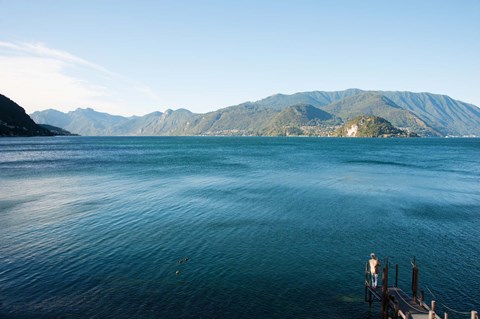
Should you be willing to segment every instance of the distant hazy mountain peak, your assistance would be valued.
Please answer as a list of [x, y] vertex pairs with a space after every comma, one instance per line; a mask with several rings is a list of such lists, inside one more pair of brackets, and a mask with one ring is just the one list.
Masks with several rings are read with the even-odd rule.
[[89, 112], [102, 113], [100, 112], [99, 112], [90, 107], [87, 107], [83, 108], [79, 107], [77, 108], [73, 111], [70, 112]]
[[185, 108], [180, 108], [176, 110], [175, 111], [175, 112], [179, 112], [184, 113], [195, 114], [193, 113], [189, 110]]
[[[159, 111], [156, 111], [149, 113], [143, 116], [146, 116], [144, 117], [158, 116], [162, 116], [163, 114], [163, 113]], [[167, 111], [169, 110], [165, 111], [165, 114]]]
[[284, 97], [288, 95], [280, 93], [276, 93], [271, 95], [270, 95], [265, 98], [264, 98], [254, 101], [255, 102], [261, 101], [266, 99], [280, 97]]

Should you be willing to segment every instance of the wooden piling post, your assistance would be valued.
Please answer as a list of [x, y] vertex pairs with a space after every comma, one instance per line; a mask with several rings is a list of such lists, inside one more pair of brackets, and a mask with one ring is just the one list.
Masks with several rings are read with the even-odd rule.
[[444, 319], [448, 319], [448, 313], [445, 312], [444, 315]]
[[418, 275], [419, 271], [417, 266], [415, 265], [417, 264], [413, 264], [412, 273], [412, 291], [413, 299], [416, 303], [417, 302], [418, 282]]
[[412, 295], [414, 291], [415, 273], [415, 262], [413, 262], [412, 265], [412, 279], [411, 281]]
[[430, 310], [428, 315], [428, 319], [435, 319], [435, 312], [431, 310]]
[[389, 270], [389, 266], [388, 257], [386, 257], [385, 262], [385, 267], [383, 268], [382, 279], [382, 315], [384, 318], [388, 318], [388, 312], [389, 298], [388, 289], [389, 283], [388, 285]]
[[424, 292], [422, 289], [420, 292], [420, 305], [423, 305], [424, 301]]
[[384, 284], [386, 288], [387, 293], [388, 291], [388, 284], [389, 270], [388, 257], [386, 257], [386, 261], [385, 262], [386, 264], [384, 269], [384, 273], [382, 277], [386, 278], [385, 279], [385, 284]]
[[471, 311], [471, 319], [478, 319], [478, 315], [477, 311]]
[[382, 271], [382, 305], [381, 310], [382, 314], [382, 318], [387, 318], [387, 314], [388, 296], [388, 271], [387, 267], [384, 267]]
[[398, 264], [396, 264], [395, 271], [396, 269], [395, 274], [395, 288], [398, 288]]
[[435, 312], [435, 308], [436, 302], [437, 301], [433, 300], [431, 302], [431, 309], [434, 313]]
[[382, 297], [381, 310], [382, 318], [385, 318], [385, 309], [384, 309], [385, 304], [384, 300], [385, 302], [385, 268], [383, 268], [382, 273]]

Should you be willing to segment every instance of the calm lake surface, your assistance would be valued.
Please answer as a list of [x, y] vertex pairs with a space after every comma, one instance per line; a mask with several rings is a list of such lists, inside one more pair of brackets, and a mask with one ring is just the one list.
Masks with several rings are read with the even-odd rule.
[[[409, 293], [411, 280], [410, 259], [416, 255], [420, 269], [420, 283], [427, 300], [433, 299], [427, 288], [436, 295], [437, 305], [441, 303], [460, 311], [480, 310], [480, 139], [375, 139], [192, 137], [66, 137], [62, 138], [0, 138], [0, 318], [378, 318], [380, 305], [375, 303], [370, 311], [364, 300], [364, 265], [372, 251], [400, 267], [400, 286]], [[454, 313], [450, 312], [450, 318], [469, 318]]]

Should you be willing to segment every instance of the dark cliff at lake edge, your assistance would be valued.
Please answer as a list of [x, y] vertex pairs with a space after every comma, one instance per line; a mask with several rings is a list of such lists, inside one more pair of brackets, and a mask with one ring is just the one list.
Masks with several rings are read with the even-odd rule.
[[28, 116], [23, 108], [13, 101], [0, 93], [0, 136], [53, 136], [54, 134], [47, 129], [38, 125]]

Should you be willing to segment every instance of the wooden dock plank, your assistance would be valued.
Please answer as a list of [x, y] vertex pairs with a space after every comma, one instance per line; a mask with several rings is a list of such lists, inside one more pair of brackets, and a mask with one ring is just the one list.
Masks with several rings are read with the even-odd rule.
[[[390, 296], [393, 296], [394, 300], [398, 302], [398, 307], [401, 312], [406, 315], [409, 312], [411, 319], [428, 319], [429, 308], [428, 310], [418, 304], [414, 302], [413, 298], [408, 296], [404, 291], [398, 288], [392, 287], [387, 289]], [[391, 307], [394, 307], [393, 303]], [[436, 318], [440, 319], [438, 316]]]
[[[394, 287], [388, 287], [388, 295], [398, 302], [399, 315], [403, 318], [416, 319], [429, 319], [429, 308], [424, 304], [423, 306], [418, 304], [414, 302], [413, 298], [407, 295], [402, 289]], [[367, 286], [368, 290], [371, 292], [373, 297], [378, 301], [382, 301], [382, 286], [377, 287]], [[393, 301], [390, 301], [390, 307], [394, 310], [395, 306]], [[442, 319], [438, 315], [434, 315], [436, 319]]]

